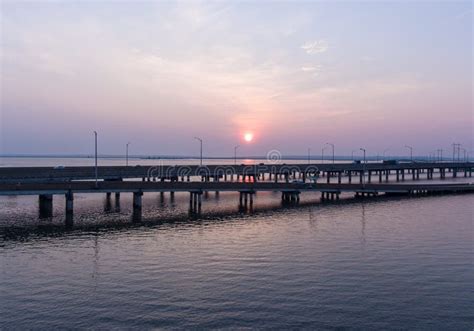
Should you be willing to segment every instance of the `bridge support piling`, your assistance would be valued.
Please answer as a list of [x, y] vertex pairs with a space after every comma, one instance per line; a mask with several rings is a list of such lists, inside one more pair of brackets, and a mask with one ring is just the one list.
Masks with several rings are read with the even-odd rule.
[[141, 220], [142, 214], [142, 200], [143, 192], [139, 191], [140, 192], [134, 192], [133, 195], [133, 220], [138, 221], [136, 220]]
[[40, 218], [48, 218], [53, 216], [53, 195], [49, 194], [41, 194], [43, 195], [39, 195], [39, 214]]
[[352, 171], [349, 171], [348, 174], [348, 182], [351, 183], [352, 183]]
[[70, 190], [69, 192], [65, 194], [65, 209], [66, 215], [70, 214], [71, 216], [73, 213], [73, 205], [74, 197], [72, 192]]
[[341, 184], [342, 180], [342, 172], [339, 171], [338, 174], [338, 184]]

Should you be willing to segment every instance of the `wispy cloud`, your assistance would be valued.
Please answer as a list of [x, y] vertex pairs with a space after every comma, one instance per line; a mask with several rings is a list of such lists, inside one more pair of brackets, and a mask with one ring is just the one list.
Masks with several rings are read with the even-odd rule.
[[320, 74], [322, 66], [318, 64], [319, 65], [310, 65], [302, 66], [300, 70], [306, 73], [310, 73], [314, 76], [318, 76]]
[[300, 47], [308, 54], [316, 54], [325, 52], [328, 48], [328, 44], [327, 41], [321, 39], [316, 41], [311, 42], [307, 42]]
[[470, 17], [472, 14], [472, 9], [467, 9], [469, 10], [466, 10], [462, 12], [461, 12], [455, 16], [454, 17], [455, 20], [459, 20], [464, 18], [466, 17]]

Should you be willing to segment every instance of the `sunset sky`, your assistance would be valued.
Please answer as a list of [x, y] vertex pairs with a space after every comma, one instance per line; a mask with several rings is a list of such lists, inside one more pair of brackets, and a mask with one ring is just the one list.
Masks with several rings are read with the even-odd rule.
[[[462, 143], [464, 148], [472, 151], [473, 129], [472, 2], [294, 2], [121, 2], [109, 1], [65, 2], [59, 1], [17, 2], [1, 1], [1, 153], [66, 154], [93, 153], [93, 131], [98, 130], [101, 154], [121, 154], [130, 140], [132, 154], [196, 155], [199, 151], [195, 136], [203, 138], [206, 156], [231, 156], [235, 145], [241, 145], [240, 153], [246, 155], [265, 155], [268, 150], [277, 149], [284, 154], [305, 154], [309, 146], [316, 155], [327, 141], [336, 144], [336, 154], [350, 154], [352, 150], [365, 147], [372, 156], [390, 147], [390, 154], [406, 155], [405, 145], [413, 145], [415, 155], [427, 154], [439, 148], [449, 149], [452, 142]], [[254, 134], [250, 142], [244, 141], [245, 133]]]

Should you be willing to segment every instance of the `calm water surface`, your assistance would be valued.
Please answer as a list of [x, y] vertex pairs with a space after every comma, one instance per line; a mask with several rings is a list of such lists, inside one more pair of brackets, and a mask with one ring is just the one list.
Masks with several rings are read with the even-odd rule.
[[473, 209], [474, 195], [456, 195], [393, 199], [379, 198], [360, 202], [348, 197], [337, 203], [321, 203], [317, 194], [303, 194], [301, 206], [288, 208], [280, 205], [278, 194], [257, 194], [254, 211], [239, 212], [237, 195], [230, 193], [217, 196], [212, 193], [203, 201], [203, 215], [191, 218], [187, 212], [187, 194], [177, 194], [173, 200], [168, 195], [148, 194], [144, 196], [143, 222], [131, 222], [131, 196], [122, 195], [120, 209], [112, 208], [104, 212], [105, 200], [92, 195], [79, 195], [75, 201], [76, 215], [73, 229], [64, 229], [62, 210], [64, 206], [62, 198], [55, 199], [55, 218], [37, 220], [36, 197], [4, 197], [0, 199], [0, 329], [103, 328], [226, 328], [387, 329], [472, 330], [474, 325]]

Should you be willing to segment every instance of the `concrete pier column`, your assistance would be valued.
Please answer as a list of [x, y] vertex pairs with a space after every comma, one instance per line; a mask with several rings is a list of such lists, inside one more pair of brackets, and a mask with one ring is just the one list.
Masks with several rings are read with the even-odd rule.
[[341, 184], [342, 180], [342, 172], [338, 172], [338, 184]]
[[369, 183], [371, 183], [372, 173], [373, 172], [369, 170], [368, 172], [368, 176], [367, 181]]
[[330, 183], [331, 173], [329, 172], [327, 172], [327, 183], [329, 184]]
[[250, 195], [250, 204], [252, 207], [253, 203], [253, 193], [248, 194]]
[[400, 172], [397, 168], [396, 173], [396, 181], [399, 182], [400, 180]]
[[202, 195], [200, 192], [198, 195], [198, 209], [199, 213], [201, 211], [202, 201]]
[[141, 220], [142, 214], [142, 200], [143, 192], [139, 191], [140, 192], [134, 192], [133, 195], [133, 219], [136, 220]]
[[104, 212], [110, 212], [112, 209], [111, 194], [109, 191], [106, 195], [104, 203]]
[[53, 216], [53, 195], [49, 194], [41, 194], [43, 195], [39, 195], [39, 214], [40, 218], [48, 218]]
[[73, 212], [73, 205], [74, 197], [72, 192], [70, 190], [69, 192], [65, 194], [65, 209], [66, 215], [71, 214], [72, 216]]
[[403, 168], [401, 171], [402, 179], [402, 181], [405, 181], [405, 171]]
[[385, 181], [388, 182], [389, 180], [389, 176], [390, 172], [391, 171], [387, 170], [385, 172]]
[[379, 183], [383, 182], [382, 181], [382, 171], [380, 171], [378, 172], [379, 178]]
[[416, 179], [419, 180], [420, 176], [420, 169], [417, 169], [416, 172]]
[[352, 183], [352, 171], [349, 171], [348, 174], [348, 182], [351, 183]]
[[359, 174], [360, 184], [364, 183], [363, 182], [364, 171], [360, 171]]
[[411, 170], [412, 176], [412, 180], [415, 180], [416, 179], [416, 175], [414, 169]]

